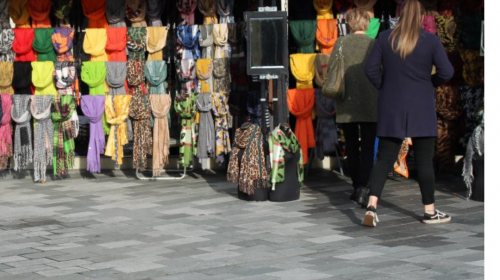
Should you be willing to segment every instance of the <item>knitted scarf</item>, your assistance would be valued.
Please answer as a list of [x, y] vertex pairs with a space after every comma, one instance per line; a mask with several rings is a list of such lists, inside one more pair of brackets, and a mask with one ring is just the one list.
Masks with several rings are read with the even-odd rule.
[[11, 115], [12, 119], [16, 124], [15, 128], [14, 147], [14, 151], [13, 155], [14, 161], [14, 170], [16, 171], [25, 170], [30, 162], [31, 163], [33, 159], [32, 143], [31, 142], [32, 137], [30, 120], [31, 120], [30, 106], [31, 96], [27, 95], [14, 95], [12, 98], [12, 104]]
[[126, 94], [125, 83], [127, 76], [127, 62], [106, 62], [106, 81], [109, 87], [109, 95], [122, 95]]
[[73, 4], [73, 0], [56, 0], [53, 2], [54, 8], [54, 17], [55, 15], [57, 21], [56, 26], [63, 27], [63, 26], [68, 27], [70, 26], [70, 19], [69, 19]]
[[51, 107], [53, 96], [31, 96], [31, 103], [30, 110], [33, 117], [36, 121], [36, 124], [34, 128], [34, 147], [36, 147], [33, 152], [34, 174], [34, 181], [36, 182], [40, 181], [45, 182], [46, 178], [46, 173], [47, 165], [52, 165], [53, 147], [53, 133], [54, 129], [51, 117]]
[[180, 116], [181, 120], [181, 130], [180, 139], [181, 147], [179, 151], [180, 164], [185, 167], [188, 167], [192, 165], [193, 157], [194, 154], [197, 154], [197, 138], [195, 126], [195, 98], [187, 94], [183, 93], [176, 96], [174, 103], [174, 108], [176, 112]]
[[88, 18], [88, 24], [87, 28], [108, 28], [108, 23], [106, 17], [106, 1], [100, 0], [81, 0], [81, 3], [84, 15]]
[[12, 46], [13, 51], [16, 52], [15, 61], [36, 61], [35, 53], [32, 47], [35, 35], [34, 34], [34, 29], [30, 28], [15, 28], [14, 31], [15, 37]]
[[131, 22], [131, 26], [134, 27], [146, 27], [147, 25], [146, 20], [145, 22], [146, 10], [146, 0], [126, 0], [126, 13], [127, 19]]
[[215, 59], [213, 62], [213, 66], [214, 86], [213, 90], [216, 92], [222, 93], [226, 93], [230, 92], [230, 75], [229, 62], [229, 58], [225, 58], [223, 59]]
[[54, 63], [50, 61], [43, 62], [33, 62], [31, 63], [33, 71], [32, 74], [32, 82], [35, 88], [35, 95], [56, 95], [57, 91], [55, 86], [53, 82]]
[[298, 53], [314, 53], [314, 41], [316, 36], [317, 24], [316, 20], [300, 20], [296, 21], [289, 21], [290, 26], [291, 34], [295, 41], [298, 48]]
[[53, 28], [36, 28], [34, 31], [34, 39], [32, 47], [37, 53], [37, 61], [50, 61], [54, 62], [57, 60], [52, 43], [51, 37], [53, 32]]
[[474, 130], [467, 144], [462, 175], [467, 188], [467, 198], [469, 199], [472, 194], [472, 185], [474, 180], [473, 165], [473, 160], [484, 155], [484, 143], [485, 139], [484, 126], [484, 122], [482, 121]]
[[220, 17], [224, 19], [225, 20], [221, 20], [222, 23], [222, 21], [227, 22], [229, 17], [232, 16], [234, 7], [234, 0], [218, 0], [217, 3], [217, 11]]
[[125, 4], [125, 0], [106, 0], [106, 17], [108, 22], [110, 26], [118, 27], [118, 25], [125, 26], [125, 15], [126, 9]]
[[213, 29], [213, 34], [215, 47], [215, 51], [214, 58], [224, 58], [229, 57], [228, 48], [228, 25], [225, 23], [221, 24], [214, 24]]
[[[13, 72], [12, 85], [15, 94], [24, 94], [31, 95], [32, 93], [31, 89], [32, 73], [32, 67], [30, 62], [13, 62]], [[0, 86], [0, 92], [3, 93], [3, 92]], [[0, 66], [0, 69], [5, 67], [4, 66]]]
[[146, 36], [146, 28], [142, 27], [128, 27], [127, 38], [128, 60], [145, 60]]
[[328, 65], [330, 58], [330, 54], [317, 54], [315, 60], [315, 67], [314, 65], [315, 71], [314, 80], [316, 84], [319, 88], [322, 88], [327, 77], [327, 73]]
[[371, 38], [374, 39], [376, 38], [379, 32], [380, 26], [380, 20], [377, 18], [372, 18], [371, 17], [370, 22], [367, 32], [366, 30], [366, 35]]
[[100, 173], [101, 169], [100, 164], [100, 154], [104, 154], [105, 145], [105, 141], [104, 130], [102, 120], [104, 112], [105, 106], [105, 96], [94, 96], [86, 95], [82, 97], [81, 104], [81, 109], [85, 116], [87, 116], [90, 122], [90, 132], [89, 145], [87, 153], [87, 170], [92, 173]]
[[145, 75], [144, 71], [145, 65], [145, 61], [138, 61], [129, 60], [127, 63], [127, 78], [130, 94], [135, 95], [143, 95], [147, 94], [144, 84]]
[[81, 77], [82, 81], [86, 83], [89, 87], [90, 91], [90, 95], [105, 95], [105, 89], [104, 84], [106, 76], [106, 69], [105, 62], [88, 62], [84, 61], [81, 72]]
[[186, 24], [190, 25], [194, 24], [194, 13], [197, 6], [197, 0], [177, 0], [176, 4], [178, 11], [179, 9], [181, 20], [182, 18], [182, 24]]
[[171, 105], [171, 96], [168, 94], [157, 94], [153, 95], [150, 95], [151, 110], [154, 117], [153, 146], [153, 176], [156, 177], [160, 175], [165, 165], [168, 164], [168, 160], [170, 144], [170, 137], [168, 123], [168, 116]]
[[14, 39], [14, 31], [11, 29], [3, 29], [1, 30], [0, 31], [0, 61], [14, 61], [15, 55], [13, 49], [12, 51], [12, 47]]
[[271, 167], [270, 180], [272, 186], [272, 190], [275, 190], [276, 183], [283, 183], [285, 180], [285, 151], [294, 154], [298, 152], [300, 153], [300, 159], [297, 167], [298, 181], [302, 184], [304, 177], [304, 172], [303, 165], [307, 163], [303, 161], [303, 151], [302, 151], [298, 140], [290, 128], [281, 124], [273, 130], [269, 138], [269, 146]]
[[254, 124], [260, 125], [261, 121], [262, 110], [261, 109], [260, 97], [261, 95], [259, 91], [250, 91], [248, 92], [247, 101], [247, 110], [249, 117], [249, 122], [253, 123]]
[[206, 159], [213, 156], [215, 153], [215, 136], [214, 121], [211, 112], [213, 110], [212, 95], [211, 93], [202, 93], [197, 97], [196, 104], [197, 109], [200, 114], [198, 139], [197, 152], [196, 156], [200, 159]]
[[316, 8], [317, 14], [317, 18], [318, 20], [323, 19], [334, 19], [334, 17], [332, 9], [333, 4], [333, 0], [314, 0], [313, 3], [315, 10]]
[[12, 83], [14, 71], [13, 66], [13, 62], [8, 62], [0, 61], [0, 94], [7, 94], [11, 95], [15, 92], [14, 91], [12, 87]]
[[147, 164], [147, 154], [152, 154], [153, 150], [153, 138], [151, 130], [151, 109], [150, 102], [147, 95], [138, 94], [134, 94], [131, 101], [129, 115], [133, 122], [134, 139], [133, 156], [133, 168], [143, 172], [146, 168]]
[[29, 19], [30, 17], [28, 9], [28, 1], [30, 0], [9, 0], [9, 14], [12, 20], [16, 25], [16, 27], [29, 27]]
[[53, 157], [54, 175], [62, 176], [67, 174], [69, 169], [73, 167], [74, 161], [74, 151], [75, 147], [74, 142], [75, 134], [71, 124], [71, 118], [75, 109], [75, 100], [73, 96], [65, 95], [67, 96], [58, 96], [53, 99], [51, 113], [51, 117], [54, 124], [53, 145]]
[[181, 92], [184, 93], [190, 94], [194, 92], [195, 88], [195, 83], [194, 81], [196, 77], [196, 73], [195, 69], [196, 63], [194, 59], [184, 59], [179, 61], [176, 65], [176, 69], [178, 78], [181, 83]]
[[127, 57], [125, 49], [127, 44], [127, 27], [108, 27], [106, 32], [107, 34], [107, 40], [105, 48], [107, 55], [108, 61], [120, 61], [124, 62], [127, 61]]
[[213, 64], [212, 59], [199, 59], [196, 63], [196, 72], [199, 82], [200, 80], [201, 86], [201, 93], [212, 93], [213, 91], [213, 83], [212, 78], [213, 68]]
[[197, 25], [181, 25], [183, 26], [178, 26], [177, 30], [177, 34], [178, 40], [182, 47], [181, 52], [182, 50], [182, 57], [185, 59], [197, 59], [201, 57], [201, 55], [198, 44], [198, 39], [200, 35], [200, 32]]
[[123, 163], [123, 146], [128, 144], [127, 131], [127, 120], [129, 113], [129, 107], [132, 96], [130, 95], [118, 95], [114, 96], [108, 95], [105, 102], [105, 112], [107, 121], [111, 126], [105, 153], [106, 156], [109, 156], [120, 165]]
[[316, 54], [291, 54], [290, 57], [290, 67], [292, 73], [296, 79], [297, 83], [297, 89], [304, 89], [313, 88], [313, 81], [315, 73], [315, 60]]
[[84, 42], [83, 47], [84, 51], [91, 56], [90, 61], [107, 61], [106, 49], [107, 39], [107, 30], [104, 28], [87, 28], [85, 34]]
[[[237, 128], [232, 152], [230, 157], [227, 174], [227, 181], [238, 184], [239, 190], [249, 195], [253, 194], [256, 188], [267, 188], [267, 181], [268, 177], [265, 160], [265, 155], [263, 145], [263, 137], [259, 126], [254, 124], [244, 130], [240, 128]], [[240, 150], [244, 150], [241, 160], [241, 165], [240, 167], [239, 154]]]
[[147, 11], [147, 19], [148, 17], [150, 24], [151, 22], [150, 26], [163, 26], [162, 20], [162, 16], [164, 12], [165, 8], [165, 5], [166, 1], [160, 0], [148, 0]]
[[331, 54], [336, 41], [338, 36], [338, 32], [337, 21], [336, 19], [322, 19], [317, 21], [316, 39], [320, 48], [321, 53], [327, 54]]
[[296, 122], [295, 133], [299, 140], [303, 155], [305, 164], [308, 164], [308, 148], [315, 148], [315, 135], [311, 115], [315, 102], [315, 89], [312, 88], [308, 89], [288, 89], [287, 103], [291, 113], [297, 118]]
[[6, 0], [2, 0], [1, 2], [0, 0], [0, 29], [6, 29], [10, 28], [10, 21], [8, 7], [8, 3]]
[[213, 101], [213, 109], [215, 120], [215, 135], [216, 147], [215, 151], [216, 161], [219, 165], [223, 164], [225, 160], [225, 156], [230, 154], [231, 150], [231, 146], [229, 133], [228, 126], [228, 119], [229, 107], [226, 98], [222, 93], [214, 92], [212, 97]]
[[13, 156], [12, 145], [12, 133], [11, 120], [12, 96], [7, 94], [1, 94], [0, 96], [1, 100], [1, 104], [3, 116], [2, 116], [0, 124], [0, 171], [6, 168], [8, 164], [8, 159]]
[[71, 28], [54, 28], [54, 31], [52, 35], [52, 44], [54, 49], [57, 56], [57, 61], [74, 61], [72, 50], [73, 46], [74, 30]]
[[200, 27], [200, 31], [199, 44], [202, 49], [202, 58], [208, 58], [212, 59], [214, 56], [214, 50], [215, 52], [214, 45], [213, 29], [214, 25], [212, 24], [208, 24], [210, 25], [201, 25]]
[[30, 16], [32, 20], [32, 28], [47, 28], [51, 27], [51, 24], [49, 16], [51, 9], [52, 4], [52, 0], [29, 0], [28, 5], [28, 9]]
[[167, 92], [167, 84], [166, 80], [167, 76], [167, 65], [165, 61], [147, 61], [145, 69], [145, 76], [148, 82], [149, 88], [149, 94], [163, 94]]
[[315, 153], [316, 157], [322, 160], [326, 153], [335, 151], [336, 147], [338, 143], [337, 128], [334, 118], [335, 111], [334, 100], [327, 98], [323, 97], [320, 89], [316, 89], [315, 98], [317, 123], [316, 126], [316, 146]]
[[149, 53], [148, 60], [153, 61], [163, 60], [163, 53], [162, 51], [166, 44], [168, 34], [168, 30], [164, 27], [160, 26], [153, 27], [147, 27], [147, 50]]

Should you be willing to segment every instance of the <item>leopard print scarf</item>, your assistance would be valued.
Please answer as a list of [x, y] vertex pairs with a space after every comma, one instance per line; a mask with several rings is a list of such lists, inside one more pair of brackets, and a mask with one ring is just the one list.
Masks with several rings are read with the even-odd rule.
[[133, 168], [143, 172], [146, 168], [147, 162], [147, 154], [152, 154], [153, 148], [153, 138], [151, 128], [151, 109], [150, 102], [147, 95], [138, 94], [134, 94], [131, 99], [129, 116], [133, 121], [134, 140], [133, 153]]

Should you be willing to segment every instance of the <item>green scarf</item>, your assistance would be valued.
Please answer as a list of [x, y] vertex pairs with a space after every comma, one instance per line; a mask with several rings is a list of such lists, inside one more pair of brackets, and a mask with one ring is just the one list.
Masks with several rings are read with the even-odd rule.
[[298, 48], [298, 53], [314, 53], [314, 42], [316, 37], [317, 21], [315, 20], [299, 20], [295, 21], [290, 21], [290, 28], [292, 36], [294, 39]]
[[145, 69], [145, 76], [148, 82], [149, 86], [149, 94], [163, 94], [167, 93], [167, 84], [166, 80], [167, 76], [167, 65], [165, 61], [147, 61]]
[[370, 22], [366, 35], [371, 38], [374, 39], [376, 38], [379, 32], [380, 26], [380, 20], [377, 18], [372, 18], [371, 17]]
[[[105, 88], [104, 84], [106, 77], [106, 69], [105, 62], [99, 61], [84, 61], [81, 72], [81, 78], [89, 87], [89, 91], [90, 95], [105, 95]], [[107, 115], [103, 114], [103, 123], [105, 134], [109, 136], [110, 126], [106, 120], [106, 116]]]
[[293, 154], [299, 152], [300, 154], [300, 159], [297, 167], [298, 179], [301, 185], [302, 185], [304, 178], [303, 157], [298, 140], [290, 128], [280, 125], [274, 129], [269, 137], [269, 142], [270, 160], [272, 165], [270, 178], [272, 186], [272, 190], [275, 190], [275, 184], [284, 182], [285, 178], [285, 158], [284, 160], [285, 150]]
[[53, 28], [35, 28], [34, 31], [35, 37], [32, 46], [35, 51], [37, 51], [37, 61], [51, 61], [55, 62], [57, 59], [53, 46], [52, 42], [52, 38]]
[[181, 124], [182, 127], [180, 139], [181, 144], [180, 153], [180, 157], [181, 163], [184, 167], [188, 167], [192, 164], [193, 156], [197, 151], [196, 145], [197, 137], [195, 129], [196, 124], [195, 121], [195, 114], [196, 116], [195, 107], [196, 97], [192, 97], [191, 95], [183, 94], [176, 96], [174, 104], [174, 108], [181, 118], [182, 119]]
[[54, 175], [62, 176], [67, 174], [69, 169], [73, 167], [75, 152], [74, 154], [75, 146], [74, 139], [76, 136], [76, 129], [72, 126], [71, 117], [75, 109], [75, 98], [71, 95], [60, 95], [53, 100], [51, 112], [51, 117], [54, 124], [53, 145], [53, 165]]

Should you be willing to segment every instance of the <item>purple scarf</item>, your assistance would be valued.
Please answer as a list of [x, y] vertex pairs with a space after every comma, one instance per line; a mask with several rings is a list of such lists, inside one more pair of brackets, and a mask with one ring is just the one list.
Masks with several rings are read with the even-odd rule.
[[89, 146], [87, 154], [87, 170], [93, 173], [98, 173], [101, 171], [100, 164], [100, 154], [104, 154], [105, 144], [105, 139], [102, 118], [105, 108], [105, 96], [96, 96], [86, 95], [82, 96], [81, 103], [81, 108], [84, 114], [89, 118], [90, 122], [90, 133]]

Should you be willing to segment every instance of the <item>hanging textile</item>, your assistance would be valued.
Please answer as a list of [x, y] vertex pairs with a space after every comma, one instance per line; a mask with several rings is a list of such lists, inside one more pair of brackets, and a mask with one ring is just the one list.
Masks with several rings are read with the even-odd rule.
[[221, 18], [221, 23], [223, 22], [228, 23], [233, 14], [234, 4], [234, 0], [218, 0], [217, 3], [217, 11], [219, 15]]
[[[14, 90], [14, 94], [20, 94], [31, 95], [32, 93], [31, 89], [32, 73], [32, 69], [31, 62], [13, 62], [13, 71], [12, 86]], [[6, 77], [0, 72], [0, 82], [2, 77]], [[0, 71], [2, 71], [1, 69], [6, 67], [0, 64]], [[2, 87], [0, 83], [0, 93], [5, 93], [2, 91]]]
[[181, 93], [189, 94], [194, 93], [195, 89], [195, 83], [194, 81], [196, 77], [196, 68], [195, 70], [196, 63], [194, 59], [184, 59], [179, 61], [176, 65], [176, 69], [178, 78], [181, 83]]
[[214, 59], [221, 58], [227, 58], [229, 57], [228, 48], [228, 26], [225, 22], [221, 24], [214, 24], [213, 29], [213, 36], [215, 47]]
[[433, 34], [437, 34], [437, 28], [434, 15], [424, 15], [423, 21], [422, 22], [423, 29]]
[[146, 9], [146, 0], [126, 0], [126, 14], [127, 18], [130, 22], [132, 27], [146, 27], [147, 25], [145, 19], [147, 7]]
[[389, 21], [390, 29], [394, 29], [397, 25], [399, 21], [400, 18], [398, 17], [393, 17], [389, 16]]
[[149, 19], [150, 25], [151, 26], [163, 26], [162, 20], [162, 16], [163, 14], [165, 9], [165, 5], [166, 1], [160, 0], [148, 0], [147, 7], [147, 18]]
[[[79, 92], [75, 90], [76, 84], [76, 69], [73, 62], [63, 61], [65, 62], [55, 62], [55, 70], [53, 74], [53, 79], [59, 95], [70, 95], [74, 97], [77, 105], [80, 104], [80, 97]], [[75, 116], [72, 117], [77, 120], [78, 120], [75, 111]]]
[[106, 0], [106, 16], [109, 26], [114, 27], [126, 27], [125, 18], [126, 9], [125, 4], [125, 0]]
[[460, 31], [458, 27], [456, 19], [453, 15], [439, 15], [435, 17], [437, 29], [437, 34], [444, 46], [447, 52], [451, 52], [457, 49], [459, 41]]
[[156, 61], [163, 60], [163, 51], [162, 51], [166, 44], [168, 33], [168, 28], [160, 26], [156, 26], [154, 27], [147, 27], [147, 50], [149, 53], [148, 60], [152, 61]]
[[[263, 146], [263, 136], [258, 125], [253, 124], [244, 130], [240, 128], [237, 129], [232, 153], [229, 162], [227, 173], [227, 180], [238, 185], [239, 190], [249, 195], [254, 194], [256, 188], [267, 188], [267, 181], [268, 177], [265, 159], [266, 158]], [[244, 150], [241, 159], [241, 163], [240, 165], [239, 155], [241, 150]]]
[[31, 63], [33, 71], [32, 72], [32, 82], [35, 88], [35, 95], [57, 95], [57, 91], [53, 81], [54, 63], [49, 61], [44, 62], [33, 62]]
[[225, 156], [230, 154], [231, 150], [231, 146], [228, 125], [228, 119], [229, 107], [227, 103], [226, 97], [222, 94], [214, 91], [213, 96], [213, 111], [215, 119], [215, 161], [221, 166], [225, 161]]
[[57, 60], [52, 43], [52, 38], [53, 28], [35, 28], [34, 31], [34, 39], [32, 47], [37, 53], [37, 61], [49, 61], [54, 62]]
[[4, 29], [0, 30], [0, 61], [14, 61], [15, 57], [15, 54], [12, 48], [14, 40], [14, 33], [13, 29]]
[[106, 49], [107, 39], [107, 30], [104, 28], [87, 28], [85, 34], [84, 42], [83, 47], [84, 51], [91, 56], [89, 61], [107, 61]]
[[[74, 30], [71, 28], [55, 28], [51, 36], [53, 49], [54, 49], [57, 56], [57, 61], [75, 61], [72, 53], [74, 34]], [[35, 40], [36, 42], [36, 35]]]
[[290, 65], [291, 71], [297, 81], [297, 89], [304, 89], [313, 88], [313, 82], [315, 71], [315, 60], [316, 54], [291, 54], [290, 57]]
[[214, 92], [224, 93], [227, 97], [227, 93], [229, 93], [231, 89], [230, 86], [230, 79], [229, 58], [225, 58], [223, 59], [214, 59], [213, 62], [213, 71], [214, 83], [213, 88]]
[[81, 77], [82, 81], [86, 83], [89, 87], [90, 95], [105, 95], [105, 90], [104, 83], [106, 76], [106, 69], [105, 62], [83, 62], [81, 73]]
[[460, 89], [460, 93], [463, 106], [463, 111], [465, 119], [465, 131], [463, 136], [460, 141], [465, 147], [473, 131], [481, 123], [478, 117], [478, 113], [484, 106], [484, 87], [480, 87], [474, 88], [467, 86], [462, 86]]
[[[194, 14], [195, 10], [197, 6], [197, 0], [177, 0], [176, 4], [177, 8], [180, 13], [180, 16], [182, 20], [182, 25], [186, 24], [190, 25], [194, 24], [194, 19], [195, 21]], [[200, 2], [202, 1], [204, 0], [200, 0]]]
[[288, 92], [287, 103], [291, 113], [297, 118], [296, 122], [295, 133], [300, 143], [304, 160], [304, 164], [308, 164], [308, 148], [315, 148], [315, 135], [311, 116], [315, 101], [315, 89], [311, 88], [312, 89], [289, 89]]
[[372, 18], [371, 17], [370, 22], [367, 32], [366, 30], [366, 35], [371, 38], [374, 39], [376, 38], [379, 32], [380, 28], [380, 20], [377, 18]]
[[106, 70], [106, 81], [109, 87], [109, 95], [126, 95], [125, 83], [127, 76], [127, 62], [105, 62]]
[[337, 21], [336, 19], [322, 19], [317, 21], [316, 39], [318, 43], [321, 53], [331, 54], [336, 41], [338, 36]]
[[166, 80], [167, 76], [167, 66], [166, 62], [162, 60], [163, 61], [150, 61], [146, 62], [145, 72], [145, 76], [148, 82], [149, 94], [163, 94], [167, 93], [167, 84]]
[[127, 80], [129, 88], [130, 94], [135, 95], [143, 95], [147, 94], [144, 84], [145, 75], [144, 71], [145, 67], [145, 61], [138, 61], [128, 60], [127, 63]]
[[261, 95], [259, 91], [250, 91], [248, 92], [247, 101], [247, 110], [249, 117], [249, 122], [259, 125], [261, 124], [261, 118], [262, 112], [261, 108], [260, 97]]
[[15, 61], [36, 61], [36, 57], [32, 47], [35, 35], [34, 33], [34, 29], [30, 28], [15, 28], [14, 31], [15, 36], [12, 47], [13, 51], [16, 53]]
[[108, 23], [106, 17], [106, 1], [100, 0], [81, 0], [81, 3], [84, 15], [88, 18], [88, 24], [87, 28], [108, 28]]
[[314, 53], [314, 41], [316, 36], [317, 24], [316, 20], [301, 20], [297, 21], [289, 21], [291, 34], [295, 41], [298, 48], [298, 53]]
[[303, 160], [303, 153], [299, 141], [290, 128], [281, 124], [274, 129], [269, 137], [269, 149], [271, 166], [270, 181], [272, 186], [272, 190], [275, 190], [276, 183], [283, 183], [285, 179], [285, 151], [286, 151], [292, 154], [300, 153], [300, 158], [297, 167], [298, 181], [302, 184], [304, 180], [304, 170], [303, 166], [308, 162]]
[[199, 59], [196, 63], [196, 71], [197, 77], [201, 84], [201, 89], [200, 93], [212, 93], [213, 91], [213, 81], [212, 77], [213, 71], [214, 66], [213, 65], [212, 59]]
[[104, 112], [105, 106], [105, 96], [95, 96], [87, 95], [82, 97], [81, 104], [81, 109], [85, 116], [89, 119], [90, 123], [90, 132], [89, 145], [87, 153], [87, 170], [92, 173], [101, 173], [100, 159], [100, 155], [104, 153], [105, 145], [105, 141], [104, 130], [102, 120]]
[[105, 155], [109, 157], [120, 165], [123, 163], [123, 146], [129, 143], [127, 135], [127, 121], [129, 114], [129, 108], [132, 96], [130, 95], [107, 95], [105, 103], [105, 110], [107, 122], [111, 125], [110, 132], [106, 148]]
[[201, 57], [201, 55], [198, 44], [198, 39], [200, 35], [200, 32], [197, 25], [190, 25], [188, 26], [184, 25], [182, 26], [178, 26], [177, 30], [177, 34], [178, 40], [182, 47], [179, 51], [180, 51], [182, 59], [197, 59]]
[[317, 14], [317, 18], [318, 20], [323, 19], [334, 19], [333, 11], [332, 10], [333, 4], [333, 0], [314, 0], [313, 3], [315, 10], [316, 8]]
[[[76, 36], [78, 39], [74, 45], [75, 60], [80, 61], [89, 61], [90, 59], [90, 55], [86, 54], [83, 48], [85, 33], [84, 31], [78, 31]], [[81, 64], [78, 64], [80, 65], [76, 67], [81, 68]], [[82, 71], [77, 71], [78, 74]], [[78, 68], [76, 69], [79, 70]]]
[[217, 1], [219, 0], [199, 0], [198, 3], [198, 8], [200, 12], [204, 15], [205, 19], [208, 18], [215, 18], [216, 20], [217, 6]]
[[34, 182], [46, 182], [46, 171], [48, 165], [52, 165], [53, 159], [53, 137], [54, 129], [51, 117], [51, 105], [53, 96], [35, 96], [31, 96], [31, 102], [30, 111], [34, 120], [36, 121], [36, 125], [34, 127], [34, 147], [36, 147], [33, 152], [34, 176]]
[[11, 117], [12, 99], [11, 95], [5, 94], [0, 94], [1, 102], [1, 107], [3, 115], [1, 119], [0, 128], [0, 171], [6, 168], [9, 162], [9, 158], [13, 155]]
[[17, 28], [24, 27], [24, 28], [29, 27], [30, 27], [29, 19], [30, 17], [28, 7], [28, 1], [30, 0], [9, 0], [9, 14], [12, 20], [15, 24]]
[[182, 126], [180, 137], [181, 148], [179, 150], [180, 165], [187, 168], [191, 166], [193, 161], [193, 155], [197, 153], [197, 136], [195, 126], [196, 126], [195, 121], [195, 98], [190, 95], [183, 93], [175, 97], [174, 108], [176, 112], [180, 116], [181, 120], [181, 128]]
[[32, 20], [32, 28], [50, 28], [51, 24], [49, 15], [51, 10], [52, 0], [29, 0], [28, 5], [28, 9], [30, 16]]
[[61, 27], [70, 27], [70, 17], [69, 19], [72, 10], [73, 4], [73, 0], [55, 0], [54, 2], [53, 0], [54, 15], [56, 19], [56, 26]]
[[142, 27], [128, 27], [127, 38], [128, 60], [145, 60], [146, 37], [146, 28]]
[[160, 175], [164, 167], [168, 164], [169, 160], [170, 137], [168, 123], [168, 116], [171, 105], [171, 98], [170, 94], [155, 94], [150, 96], [151, 110], [154, 117], [153, 146], [153, 177], [161, 176]]
[[12, 84], [14, 72], [13, 62], [5, 62], [1, 61], [0, 64], [0, 94], [7, 94], [11, 95], [14, 94], [14, 90], [12, 86]]
[[315, 68], [314, 80], [316, 84], [320, 90], [322, 88], [327, 77], [327, 73], [329, 61], [330, 59], [330, 54], [317, 54], [315, 60], [315, 64], [314, 68]]
[[462, 171], [462, 176], [464, 177], [464, 181], [467, 188], [467, 199], [471, 198], [474, 179], [473, 160], [477, 160], [479, 156], [480, 157], [484, 156], [485, 148], [485, 138], [483, 112], [479, 112], [480, 123], [474, 130], [470, 138], [467, 142], [465, 155], [464, 164]]
[[10, 27], [9, 6], [7, 1], [6, 0], [2, 0], [1, 2], [0, 0], [0, 29], [6, 29], [10, 28]]
[[333, 152], [336, 150], [336, 145], [338, 144], [337, 127], [335, 123], [334, 117], [335, 111], [334, 100], [326, 98], [322, 96], [321, 89], [316, 89], [315, 98], [315, 111], [317, 119], [316, 130], [316, 143], [315, 154], [318, 159], [324, 160], [325, 154]]
[[54, 175], [62, 176], [68, 174], [69, 169], [73, 168], [75, 152], [74, 154], [75, 145], [74, 141], [76, 129], [72, 127], [71, 118], [75, 109], [75, 100], [73, 96], [65, 95], [54, 97], [51, 112], [51, 117], [54, 124], [53, 145], [53, 159]]
[[125, 49], [127, 45], [127, 27], [108, 27], [106, 31], [107, 35], [107, 40], [105, 48], [107, 56], [107, 61], [118, 61], [127, 62], [127, 55]]
[[139, 94], [134, 94], [131, 101], [129, 115], [132, 120], [134, 136], [133, 157], [133, 168], [143, 172], [147, 166], [147, 154], [152, 154], [153, 150], [153, 138], [151, 130], [151, 109], [150, 102], [147, 95]]
[[13, 95], [12, 100], [11, 119], [15, 122], [14, 145], [13, 160], [14, 158], [14, 170], [17, 171], [25, 170], [32, 161], [33, 158], [31, 125], [30, 121], [31, 119], [30, 106], [31, 96], [27, 95]]
[[461, 49], [460, 52], [463, 62], [463, 70], [462, 75], [463, 79], [467, 85], [474, 88], [479, 87], [484, 84], [484, 57], [480, 56], [479, 50], [475, 50]]
[[337, 20], [337, 28], [339, 32], [339, 37], [342, 36], [346, 36], [350, 33], [350, 29], [348, 25], [345, 17], [345, 13], [343, 14], [339, 14], [339, 16]]
[[214, 120], [212, 116], [213, 105], [211, 93], [202, 93], [197, 96], [196, 102], [196, 106], [198, 111], [200, 115], [199, 120], [199, 129], [197, 145], [197, 152], [196, 156], [200, 159], [207, 159], [215, 155], [215, 129]]

